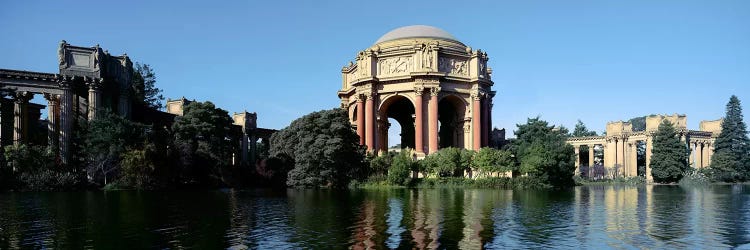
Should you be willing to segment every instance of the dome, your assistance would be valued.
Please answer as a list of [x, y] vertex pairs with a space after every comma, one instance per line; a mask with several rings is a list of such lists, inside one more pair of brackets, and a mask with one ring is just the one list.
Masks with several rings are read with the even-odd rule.
[[454, 41], [459, 42], [454, 36], [447, 32], [441, 29], [432, 26], [422, 25], [414, 25], [410, 26], [406, 26], [402, 27], [392, 30], [379, 38], [375, 43], [376, 44], [384, 42], [389, 41], [408, 38], [435, 38]]

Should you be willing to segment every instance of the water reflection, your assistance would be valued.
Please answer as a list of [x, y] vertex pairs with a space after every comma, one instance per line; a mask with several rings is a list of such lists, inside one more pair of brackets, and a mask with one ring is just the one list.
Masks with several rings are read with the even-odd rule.
[[565, 192], [451, 189], [333, 191], [329, 190], [228, 190], [172, 192], [108, 192], [0, 193], [0, 249], [47, 248], [100, 249], [104, 248], [283, 249], [311, 248], [316, 249], [413, 249], [460, 248], [464, 249], [571, 248], [717, 248], [750, 248], [750, 187], [741, 185], [727, 185], [705, 188], [688, 188], [673, 186], [618, 187], [609, 186], [579, 187]]

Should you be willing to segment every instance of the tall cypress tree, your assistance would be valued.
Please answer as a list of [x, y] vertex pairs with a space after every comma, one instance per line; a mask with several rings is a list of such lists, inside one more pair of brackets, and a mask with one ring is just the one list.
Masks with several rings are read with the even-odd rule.
[[688, 166], [687, 157], [688, 152], [686, 146], [680, 140], [672, 123], [665, 119], [659, 126], [654, 136], [653, 142], [653, 146], [650, 165], [652, 176], [655, 182], [664, 183], [676, 182], [681, 179]]
[[747, 180], [750, 173], [750, 140], [748, 137], [746, 125], [743, 120], [742, 110], [739, 99], [736, 96], [732, 95], [726, 107], [726, 114], [722, 126], [722, 130], [714, 144], [714, 154], [711, 161], [711, 167], [713, 170], [714, 176], [717, 180], [726, 181], [742, 181]]

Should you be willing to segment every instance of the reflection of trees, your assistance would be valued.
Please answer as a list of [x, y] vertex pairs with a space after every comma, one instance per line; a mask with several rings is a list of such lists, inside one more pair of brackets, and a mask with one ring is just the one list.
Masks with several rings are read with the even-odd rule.
[[575, 233], [571, 231], [573, 225], [572, 209], [569, 204], [574, 200], [574, 193], [571, 191], [557, 191], [555, 192], [526, 190], [528, 191], [513, 191], [513, 198], [518, 207], [514, 220], [523, 228], [518, 233], [518, 241], [537, 244], [541, 247], [563, 246], [565, 241], [574, 239]]
[[668, 244], [673, 243], [672, 240], [680, 239], [686, 236], [689, 232], [688, 218], [687, 216], [690, 212], [688, 196], [683, 188], [676, 186], [671, 186], [655, 185], [651, 193], [652, 199], [651, 209], [650, 213], [653, 214], [650, 219], [652, 228], [647, 229], [649, 235]]
[[717, 220], [717, 225], [713, 225], [725, 241], [725, 244], [735, 247], [744, 244], [746, 247], [750, 240], [750, 234], [748, 222], [750, 219], [750, 211], [748, 208], [750, 189], [745, 185], [733, 185], [731, 186], [716, 186], [712, 191], [724, 197], [716, 205], [716, 211], [724, 218]]
[[440, 189], [440, 204], [443, 208], [443, 217], [444, 215], [442, 230], [438, 240], [441, 248], [454, 249], [459, 249], [458, 243], [463, 236], [463, 230], [464, 224], [461, 219], [463, 216], [464, 189]]

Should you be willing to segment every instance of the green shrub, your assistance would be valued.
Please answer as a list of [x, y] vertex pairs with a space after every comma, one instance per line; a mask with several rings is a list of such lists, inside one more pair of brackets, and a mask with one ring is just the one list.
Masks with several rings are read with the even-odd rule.
[[711, 179], [710, 174], [712, 169], [708, 168], [704, 168], [700, 169], [691, 168], [683, 174], [683, 178], [679, 181], [679, 185], [690, 186], [703, 186], [711, 184]]
[[427, 156], [423, 161], [423, 167], [425, 171], [438, 177], [458, 177], [463, 176], [464, 171], [469, 169], [471, 166], [471, 162], [474, 152], [469, 150], [449, 147], [440, 150]]
[[406, 185], [410, 180], [410, 173], [412, 168], [415, 163], [411, 155], [411, 150], [403, 150], [392, 159], [392, 163], [388, 171], [387, 179], [388, 183], [398, 185]]

